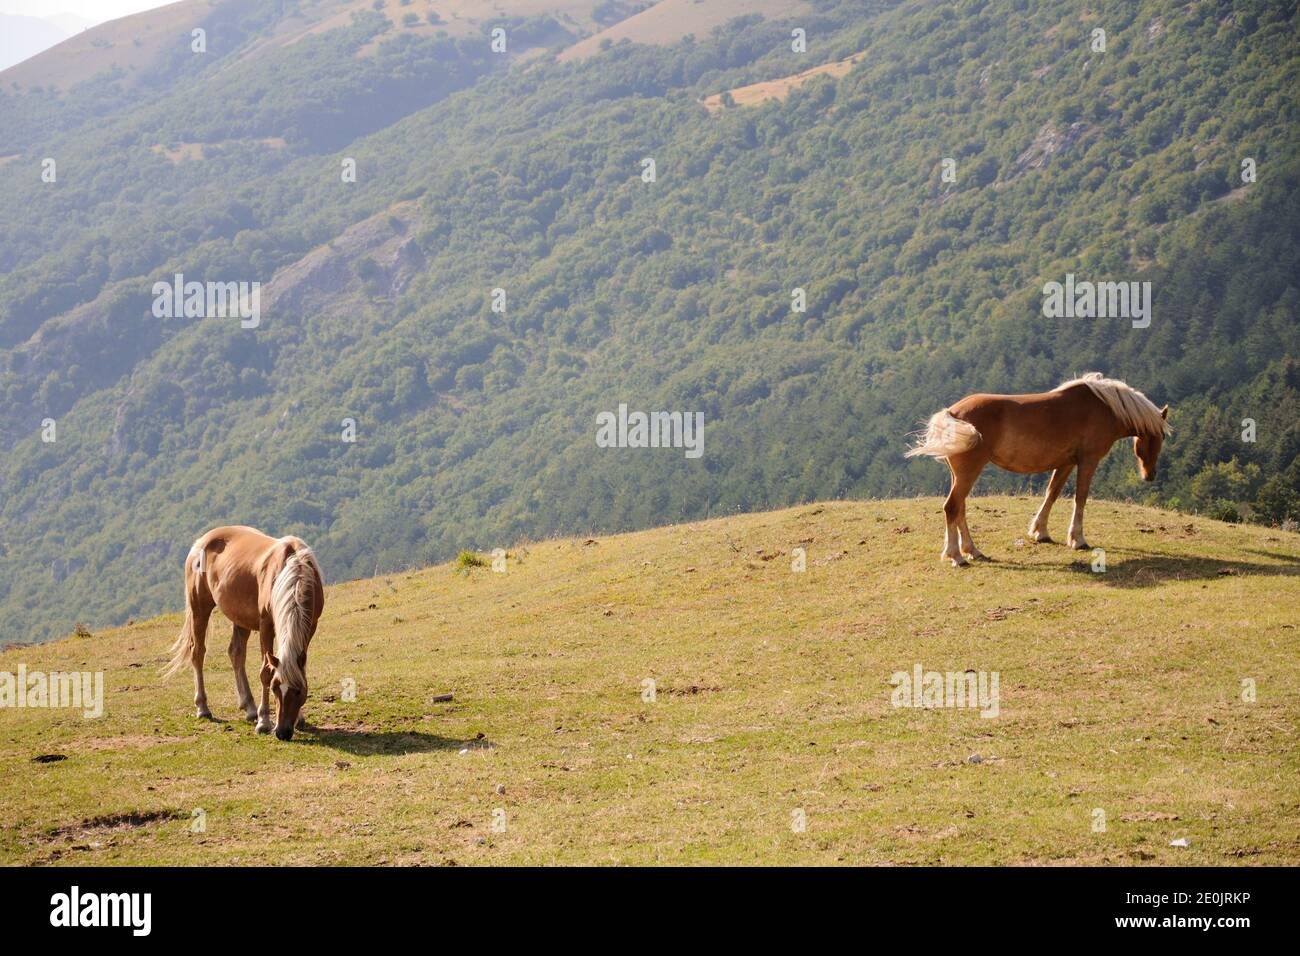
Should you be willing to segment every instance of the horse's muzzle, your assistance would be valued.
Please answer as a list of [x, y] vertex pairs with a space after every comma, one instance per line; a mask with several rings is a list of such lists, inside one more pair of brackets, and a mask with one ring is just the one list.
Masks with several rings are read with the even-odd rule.
[[285, 741], [291, 740], [293, 733], [293, 729], [290, 725], [290, 727], [275, 730], [275, 735], [278, 740]]

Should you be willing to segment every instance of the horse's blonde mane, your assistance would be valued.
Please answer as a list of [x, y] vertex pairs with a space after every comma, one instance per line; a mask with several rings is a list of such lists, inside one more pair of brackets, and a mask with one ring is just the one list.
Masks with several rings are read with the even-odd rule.
[[1100, 372], [1090, 372], [1059, 385], [1054, 391], [1060, 392], [1076, 385], [1086, 385], [1111, 411], [1125, 427], [1140, 435], [1169, 435], [1170, 427], [1158, 408], [1141, 392], [1119, 380], [1106, 378]]
[[299, 662], [299, 657], [306, 647], [312, 623], [313, 595], [318, 573], [313, 552], [304, 545], [291, 555], [273, 582], [271, 597], [272, 614], [276, 631], [276, 654], [280, 662], [279, 673], [289, 686], [306, 689], [306, 679]]

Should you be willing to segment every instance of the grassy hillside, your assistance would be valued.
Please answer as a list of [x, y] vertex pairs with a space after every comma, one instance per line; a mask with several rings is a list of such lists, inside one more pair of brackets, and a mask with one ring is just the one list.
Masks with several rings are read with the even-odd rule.
[[[482, 32], [407, 27], [392, 3], [275, 47], [304, 4], [227, 0], [210, 8], [217, 45], [208, 61], [182, 51], [134, 86], [108, 76], [82, 93], [0, 89], [0, 137], [16, 154], [0, 171], [0, 643], [153, 615], [173, 601], [172, 570], [195, 535], [217, 523], [246, 522], [312, 541], [333, 581], [449, 559], [459, 548], [559, 534], [609, 533], [811, 500], [940, 492], [943, 469], [901, 459], [905, 434], [936, 409], [972, 391], [1040, 391], [1090, 369], [1124, 379], [1174, 410], [1159, 483], [1142, 487], [1118, 455], [1096, 477], [1099, 493], [1179, 510], [1277, 524], [1300, 519], [1300, 125], [1296, 5], [1149, 0], [1080, 7], [1072, 2], [753, 4], [755, 12], [688, 35], [644, 33], [568, 60], [558, 55], [598, 26], [663, 24], [664, 11], [728, 11], [744, 5], [597, 3], [582, 23], [570, 4], [502, 3], [517, 59], [492, 55]], [[596, 414], [619, 407], [702, 413], [707, 424], [704, 457], [605, 455], [594, 440]], [[153, 282], [179, 272], [194, 280], [263, 282], [263, 322], [251, 331], [223, 318], [159, 320], [151, 312]], [[1153, 322], [1045, 319], [1042, 287], [1067, 275], [1152, 284]], [[756, 88], [786, 95], [711, 111], [710, 96]], [[1025, 480], [989, 472], [983, 489], [1015, 493]], [[59, 159], [58, 186], [39, 181], [41, 158]], [[807, 53], [791, 50], [793, 28], [807, 31]], [[656, 159], [656, 182], [641, 180], [643, 159]], [[1108, 34], [1104, 55], [1089, 45], [1096, 28]], [[956, 183], [941, 180], [944, 158], [956, 162]], [[344, 420], [356, 421], [356, 443], [341, 441]], [[807, 311], [792, 310], [792, 290], [806, 291]], [[339, 174], [347, 158], [357, 161], [355, 184]], [[1242, 182], [1243, 159], [1255, 160], [1256, 181]]]
[[[1035, 503], [1025, 497], [972, 499], [971, 525], [991, 561], [958, 571], [938, 562], [938, 500], [833, 502], [594, 539], [549, 540], [510, 549], [506, 573], [447, 565], [331, 587], [310, 663], [309, 729], [283, 745], [238, 720], [220, 625], [211, 632], [207, 688], [218, 723], [192, 718], [189, 680], [156, 678], [180, 616], [0, 654], [0, 669], [104, 669], [106, 714], [95, 721], [52, 710], [0, 710], [0, 863], [261, 863], [273, 842], [278, 860], [297, 863], [1098, 863], [1298, 864], [1300, 782], [1294, 741], [1300, 646], [1294, 611], [1300, 552], [1298, 536], [1101, 501], [1089, 507], [1088, 538], [1107, 550], [1105, 574], [1060, 545], [1016, 545]], [[891, 674], [924, 669], [1000, 673], [1000, 713], [892, 708]], [[792, 548], [807, 549], [807, 571], [791, 572]], [[206, 832], [190, 832], [195, 809], [206, 812]], [[356, 702], [340, 699], [344, 679], [356, 681]], [[1242, 680], [1254, 680], [1256, 702], [1242, 701]], [[803, 810], [807, 829], [792, 831], [793, 811]], [[653, 703], [642, 699], [645, 680], [656, 682]], [[1105, 832], [1093, 832], [1096, 809], [1105, 812]]]
[[611, 45], [625, 40], [643, 44], [668, 45], [676, 43], [688, 36], [705, 36], [732, 20], [746, 16], [789, 18], [794, 17], [812, 18], [819, 5], [801, 0], [709, 0], [708, 4], [696, 0], [657, 0], [657, 2], [639, 2], [634, 5], [643, 9], [562, 50], [556, 58], [562, 62], [581, 59], [595, 54]]
[[[517, 23], [532, 17], [550, 16], [580, 36], [603, 30], [605, 22], [593, 16], [593, 8], [632, 13], [643, 4], [588, 0], [494, 0], [490, 5], [477, 0], [260, 0], [180, 0], [145, 12], [112, 20], [71, 37], [45, 56], [33, 58], [0, 73], [0, 89], [23, 90], [32, 88], [64, 92], [109, 74], [129, 89], [175, 58], [175, 41], [189, 42], [193, 28], [213, 29], [212, 60], [229, 55], [246, 67], [251, 58], [282, 55], [285, 49], [310, 37], [347, 27], [355, 15], [381, 14], [393, 29], [420, 35], [476, 36], [501, 23]], [[241, 30], [223, 31], [251, 14], [262, 29], [250, 36]], [[683, 9], [677, 18], [689, 29], [692, 15]]]

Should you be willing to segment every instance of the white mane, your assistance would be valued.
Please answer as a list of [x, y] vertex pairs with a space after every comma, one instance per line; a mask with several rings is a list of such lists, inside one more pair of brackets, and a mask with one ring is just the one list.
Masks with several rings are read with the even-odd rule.
[[1168, 435], [1171, 428], [1161, 415], [1161, 411], [1142, 393], [1120, 380], [1105, 378], [1098, 372], [1090, 372], [1059, 385], [1054, 391], [1060, 392], [1076, 385], [1085, 385], [1105, 404], [1127, 429], [1132, 429], [1136, 434], [1157, 435]]
[[307, 686], [305, 675], [299, 663], [299, 657], [305, 651], [310, 635], [316, 563], [313, 551], [304, 546], [291, 555], [273, 582], [271, 597], [272, 614], [275, 626], [276, 654], [280, 661], [279, 674], [287, 685], [305, 690]]

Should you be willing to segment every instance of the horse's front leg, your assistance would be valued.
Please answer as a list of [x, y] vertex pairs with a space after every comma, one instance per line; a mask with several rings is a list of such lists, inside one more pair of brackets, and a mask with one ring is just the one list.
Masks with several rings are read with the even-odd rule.
[[269, 615], [264, 615], [260, 622], [259, 637], [263, 661], [260, 676], [262, 687], [261, 703], [257, 711], [256, 732], [260, 734], [270, 733], [273, 727], [270, 715], [270, 686], [275, 673], [271, 662], [274, 646], [274, 628]]
[[238, 701], [238, 705], [250, 722], [256, 720], [258, 713], [246, 672], [246, 659], [247, 643], [251, 633], [249, 629], [234, 625], [228, 653], [234, 673]]
[[1074, 505], [1067, 542], [1068, 546], [1077, 550], [1084, 550], [1088, 548], [1083, 533], [1083, 516], [1092, 477], [1101, 459], [1088, 459], [1079, 461]]
[[1048, 527], [1048, 521], [1053, 504], [1062, 491], [1074, 466], [1070, 464], [1054, 470], [1048, 485], [1043, 502], [1030, 523], [1028, 533], [1030, 538], [1039, 543], [1052, 543]]

